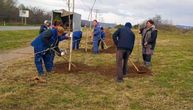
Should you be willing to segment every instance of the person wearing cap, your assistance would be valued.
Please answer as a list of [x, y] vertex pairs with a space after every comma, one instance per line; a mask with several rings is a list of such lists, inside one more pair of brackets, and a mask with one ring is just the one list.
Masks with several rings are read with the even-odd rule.
[[146, 27], [142, 29], [141, 28], [142, 40], [142, 53], [144, 64], [145, 66], [149, 68], [151, 65], [151, 59], [154, 52], [155, 47], [156, 43], [157, 35], [158, 32], [156, 28], [155, 29], [154, 21], [152, 20], [148, 20], [146, 23]]
[[47, 19], [46, 21], [45, 19], [44, 24], [42, 24], [40, 28], [39, 33], [40, 34], [48, 29], [49, 29], [50, 25], [50, 23]]
[[116, 57], [117, 72], [117, 76], [116, 81], [119, 82], [123, 82], [123, 77], [127, 75], [128, 73], [128, 59], [130, 55], [132, 52], [134, 45], [135, 39], [135, 35], [132, 31], [131, 29], [132, 27], [131, 23], [127, 22], [129, 23], [126, 23], [124, 27], [120, 28], [116, 31], [115, 32], [113, 35], [113, 39], [114, 43], [117, 48]]
[[57, 48], [55, 47], [59, 41], [60, 35], [61, 37], [64, 33], [64, 28], [60, 26], [57, 27], [53, 29], [50, 29], [43, 32], [33, 40], [31, 44], [34, 49], [34, 53], [35, 57], [34, 58], [36, 67], [38, 72], [38, 76], [35, 77], [34, 80], [39, 80], [41, 82], [46, 82], [45, 77], [44, 71], [43, 68], [43, 64], [44, 62], [45, 66], [47, 72], [51, 72], [53, 68], [53, 60], [51, 55], [52, 55], [50, 51], [52, 51], [52, 49], [54, 49], [56, 50], [58, 54], [62, 55], [65, 53], [60, 52], [58, 46]]
[[101, 43], [101, 49], [105, 49], [104, 48], [105, 34], [104, 29], [105, 28], [101, 27], [101, 34], [100, 38], [98, 42], [98, 46], [100, 46]]
[[101, 28], [98, 22], [96, 21], [98, 20], [94, 20], [93, 23], [94, 28], [93, 33], [93, 52], [94, 54], [98, 54], [99, 53], [98, 42], [100, 38], [101, 34], [101, 29], [99, 28]]

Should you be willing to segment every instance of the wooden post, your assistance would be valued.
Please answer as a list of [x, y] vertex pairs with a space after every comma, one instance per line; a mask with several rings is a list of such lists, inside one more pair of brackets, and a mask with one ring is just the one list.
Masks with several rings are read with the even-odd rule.
[[[73, 16], [72, 22], [72, 32], [70, 34], [71, 39], [70, 42], [70, 50], [69, 63], [69, 71], [71, 71], [72, 59], [72, 51], [73, 37], [73, 30], [74, 24], [73, 23], [74, 19], [73, 21], [74, 18]], [[73, 5], [72, 8], [73, 6], [72, 12], [72, 16], [74, 15], [75, 1], [73, 0], [72, 3], [73, 1]], [[70, 33], [71, 26], [70, 13], [69, 16], [69, 31]], [[70, 12], [70, 0], [68, 2], [69, 10], [69, 14]]]
[[139, 61], [140, 59], [139, 60], [140, 54], [140, 36], [138, 31], [140, 30], [140, 22], [138, 25], [137, 35], [136, 33], [137, 37], [136, 35], [138, 44], [137, 48], [138, 46], [137, 51], [138, 51], [137, 54], [137, 63], [141, 62]]
[[27, 18], [25, 16], [25, 26], [27, 23]]

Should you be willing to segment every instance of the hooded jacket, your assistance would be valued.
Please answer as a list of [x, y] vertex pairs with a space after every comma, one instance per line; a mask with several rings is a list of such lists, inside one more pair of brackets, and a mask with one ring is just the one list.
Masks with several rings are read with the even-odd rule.
[[129, 51], [132, 52], [134, 45], [135, 39], [135, 35], [132, 31], [131, 29], [132, 27], [131, 23], [127, 22], [129, 23], [126, 23], [124, 27], [117, 30], [113, 35], [113, 40], [118, 50], [119, 49], [124, 49]]

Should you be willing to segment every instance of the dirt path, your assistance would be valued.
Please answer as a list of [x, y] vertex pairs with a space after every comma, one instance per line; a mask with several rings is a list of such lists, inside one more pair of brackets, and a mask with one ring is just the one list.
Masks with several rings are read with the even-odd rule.
[[0, 69], [2, 69], [3, 68], [5, 64], [9, 63], [14, 62], [17, 60], [18, 60], [28, 57], [32, 57], [33, 56], [33, 52], [32, 47], [26, 47], [24, 48], [18, 48], [20, 49], [13, 50], [6, 52], [0, 53]]

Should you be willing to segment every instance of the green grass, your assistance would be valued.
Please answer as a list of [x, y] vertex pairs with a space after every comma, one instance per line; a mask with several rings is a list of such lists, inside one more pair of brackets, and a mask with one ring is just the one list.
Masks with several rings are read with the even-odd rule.
[[[35, 83], [26, 80], [36, 74], [36, 69], [33, 63], [33, 58], [29, 58], [24, 60], [21, 60], [9, 65], [2, 70], [0, 70], [0, 109], [21, 110], [29, 109], [34, 110], [46, 110], [55, 109], [59, 110], [63, 109], [76, 110], [192, 110], [193, 108], [193, 47], [193, 36], [190, 34], [185, 34], [173, 32], [159, 31], [159, 34], [155, 53], [153, 57], [153, 65], [152, 69], [155, 75], [151, 77], [144, 77], [126, 78], [124, 83], [120, 84], [115, 83], [114, 78], [108, 78], [105, 76], [97, 74], [97, 71], [93, 72], [83, 71], [75, 73], [68, 73], [68, 71], [64, 71], [60, 73], [56, 73], [48, 75], [48, 82], [45, 84], [37, 84]], [[106, 54], [94, 55], [90, 53], [86, 54], [78, 51], [73, 53], [73, 62], [77, 62], [89, 65], [90, 66], [104, 65], [115, 66], [115, 54]], [[137, 59], [137, 46], [136, 46], [132, 55], [132, 60]], [[62, 58], [56, 57], [56, 63], [64, 62]]]
[[1, 41], [0, 45], [0, 49], [1, 51], [13, 49], [23, 47], [30, 46], [30, 42], [38, 35], [38, 30], [27, 30], [25, 31], [0, 31], [0, 41]]

